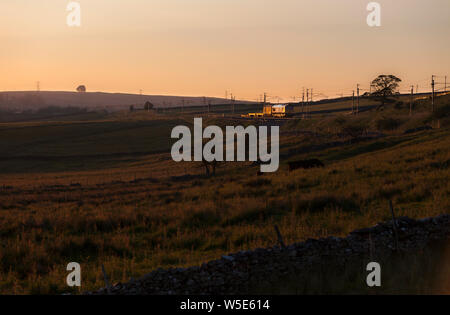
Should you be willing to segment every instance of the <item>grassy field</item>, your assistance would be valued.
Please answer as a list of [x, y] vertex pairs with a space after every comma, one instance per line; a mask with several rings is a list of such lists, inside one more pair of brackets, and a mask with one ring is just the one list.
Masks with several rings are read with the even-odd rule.
[[[29, 122], [0, 124], [0, 293], [50, 293], [77, 292], [65, 286], [66, 265], [74, 260], [82, 265], [82, 292], [104, 286], [101, 265], [105, 266], [112, 282], [126, 281], [160, 267], [196, 265], [230, 252], [274, 245], [277, 241], [272, 226], [277, 223], [287, 243], [331, 235], [342, 236], [357, 228], [369, 226], [391, 217], [387, 207], [388, 200], [393, 200], [398, 216], [425, 217], [450, 212], [449, 185], [450, 144], [449, 97], [437, 99], [437, 113], [430, 115], [428, 100], [415, 102], [413, 117], [409, 116], [409, 104], [390, 104], [382, 111], [371, 110], [355, 116], [341, 114], [315, 115], [309, 120], [289, 120], [281, 123], [281, 164], [279, 172], [260, 177], [256, 175], [258, 168], [246, 162], [222, 164], [215, 177], [205, 177], [201, 163], [174, 163], [170, 156], [170, 131], [174, 125], [192, 124], [194, 113], [119, 113], [97, 120], [76, 120]], [[326, 168], [287, 172], [287, 161], [317, 157], [326, 163]], [[244, 123], [230, 116], [211, 115], [204, 117], [204, 124], [234, 125]], [[403, 131], [427, 125], [434, 126], [433, 130], [409, 133]], [[352, 105], [347, 102], [320, 108], [347, 108]]]

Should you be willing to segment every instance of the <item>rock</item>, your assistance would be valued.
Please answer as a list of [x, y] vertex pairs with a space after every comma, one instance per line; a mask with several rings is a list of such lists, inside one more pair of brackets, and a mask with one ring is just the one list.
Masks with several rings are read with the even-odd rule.
[[195, 284], [195, 282], [191, 279], [189, 279], [186, 284], [189, 286], [191, 286]]
[[226, 260], [231, 262], [235, 260], [232, 256], [228, 256], [225, 255], [221, 257]]

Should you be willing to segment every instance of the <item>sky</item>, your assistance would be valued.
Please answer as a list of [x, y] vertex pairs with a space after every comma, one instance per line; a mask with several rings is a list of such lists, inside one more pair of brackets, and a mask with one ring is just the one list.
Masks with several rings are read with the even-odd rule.
[[450, 71], [450, 0], [379, 0], [381, 7], [381, 27], [369, 27], [366, 22], [368, 0], [78, 0], [81, 7], [81, 27], [69, 27], [66, 22], [68, 0], [0, 0], [0, 91], [35, 90], [39, 80], [41, 90], [72, 91], [80, 84], [86, 85], [88, 91], [139, 93], [147, 94], [224, 97], [227, 90], [238, 99], [256, 100], [266, 91], [270, 101], [299, 99], [303, 88], [314, 88], [314, 98], [335, 97], [339, 94], [349, 95], [360, 83], [363, 92], [369, 88], [370, 81], [380, 74], [394, 74], [403, 80], [401, 90], [408, 90], [411, 85], [419, 86], [419, 92], [429, 91], [431, 75], [439, 75], [440, 82]]

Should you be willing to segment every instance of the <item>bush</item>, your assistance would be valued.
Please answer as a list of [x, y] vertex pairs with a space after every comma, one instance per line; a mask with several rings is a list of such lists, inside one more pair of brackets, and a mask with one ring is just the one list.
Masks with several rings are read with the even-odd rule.
[[380, 118], [376, 123], [377, 129], [380, 130], [386, 130], [391, 131], [395, 130], [399, 127], [401, 123], [400, 120], [392, 118]]
[[361, 124], [357, 123], [350, 123], [348, 124], [342, 128], [342, 132], [346, 135], [354, 139], [361, 137], [364, 133], [365, 129]]
[[258, 187], [270, 185], [272, 184], [272, 181], [269, 179], [261, 178], [257, 178], [259, 179], [251, 180], [247, 181], [244, 185], [248, 187]]
[[399, 101], [395, 103], [395, 108], [397, 109], [401, 109], [403, 107], [404, 103], [403, 101]]
[[433, 113], [433, 118], [438, 119], [447, 118], [445, 117], [450, 117], [450, 104], [446, 104], [442, 106], [436, 108], [434, 114]]
[[341, 126], [346, 125], [344, 124], [348, 121], [347, 120], [345, 117], [341, 116], [337, 117], [334, 121], [337, 125]]
[[220, 215], [215, 211], [214, 210], [206, 209], [207, 210], [202, 210], [195, 212], [191, 214], [185, 219], [184, 218], [182, 226], [189, 228], [200, 228], [204, 227], [213, 226], [219, 223], [221, 219]]
[[346, 211], [357, 213], [361, 212], [360, 211], [360, 207], [357, 201], [352, 198], [347, 198], [343, 196], [335, 195], [322, 194], [320, 195], [298, 201], [297, 203], [296, 212], [300, 213], [305, 211], [316, 212], [324, 211], [328, 209], [340, 209]]

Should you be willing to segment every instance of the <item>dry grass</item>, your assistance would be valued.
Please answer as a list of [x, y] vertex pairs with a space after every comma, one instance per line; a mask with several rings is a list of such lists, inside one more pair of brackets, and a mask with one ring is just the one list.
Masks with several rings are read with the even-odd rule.
[[[104, 285], [100, 267], [103, 263], [113, 282], [124, 281], [161, 267], [194, 265], [230, 252], [268, 246], [277, 243], [272, 224], [277, 223], [287, 243], [332, 235], [343, 236], [354, 229], [371, 225], [389, 218], [387, 200], [393, 199], [398, 216], [405, 215], [416, 218], [448, 213], [450, 208], [449, 194], [450, 132], [448, 128], [410, 135], [393, 132], [385, 138], [355, 143], [344, 142], [338, 146], [327, 146], [311, 151], [311, 146], [333, 140], [336, 136], [333, 132], [312, 138], [307, 135], [297, 136], [289, 132], [305, 126], [285, 124], [282, 129], [282, 161], [315, 156], [327, 161], [324, 169], [300, 170], [289, 174], [284, 163], [278, 173], [260, 177], [256, 176], [257, 168], [245, 163], [227, 164], [219, 169], [216, 178], [204, 178], [198, 164], [172, 162], [166, 153], [155, 153], [131, 158], [126, 156], [115, 159], [113, 163], [98, 167], [99, 161], [86, 160], [81, 170], [60, 171], [50, 164], [46, 164], [46, 171], [39, 170], [39, 165], [21, 172], [17, 170], [28, 165], [26, 161], [14, 161], [15, 172], [1, 173], [0, 208], [0, 293], [58, 293], [72, 291], [65, 284], [67, 262], [76, 261], [82, 265], [82, 290], [90, 290]], [[322, 120], [305, 122], [325, 133]], [[8, 144], [19, 151], [17, 142]], [[374, 119], [361, 115], [361, 119]], [[124, 137], [119, 137], [122, 146]], [[54, 148], [63, 151], [63, 147]]]

